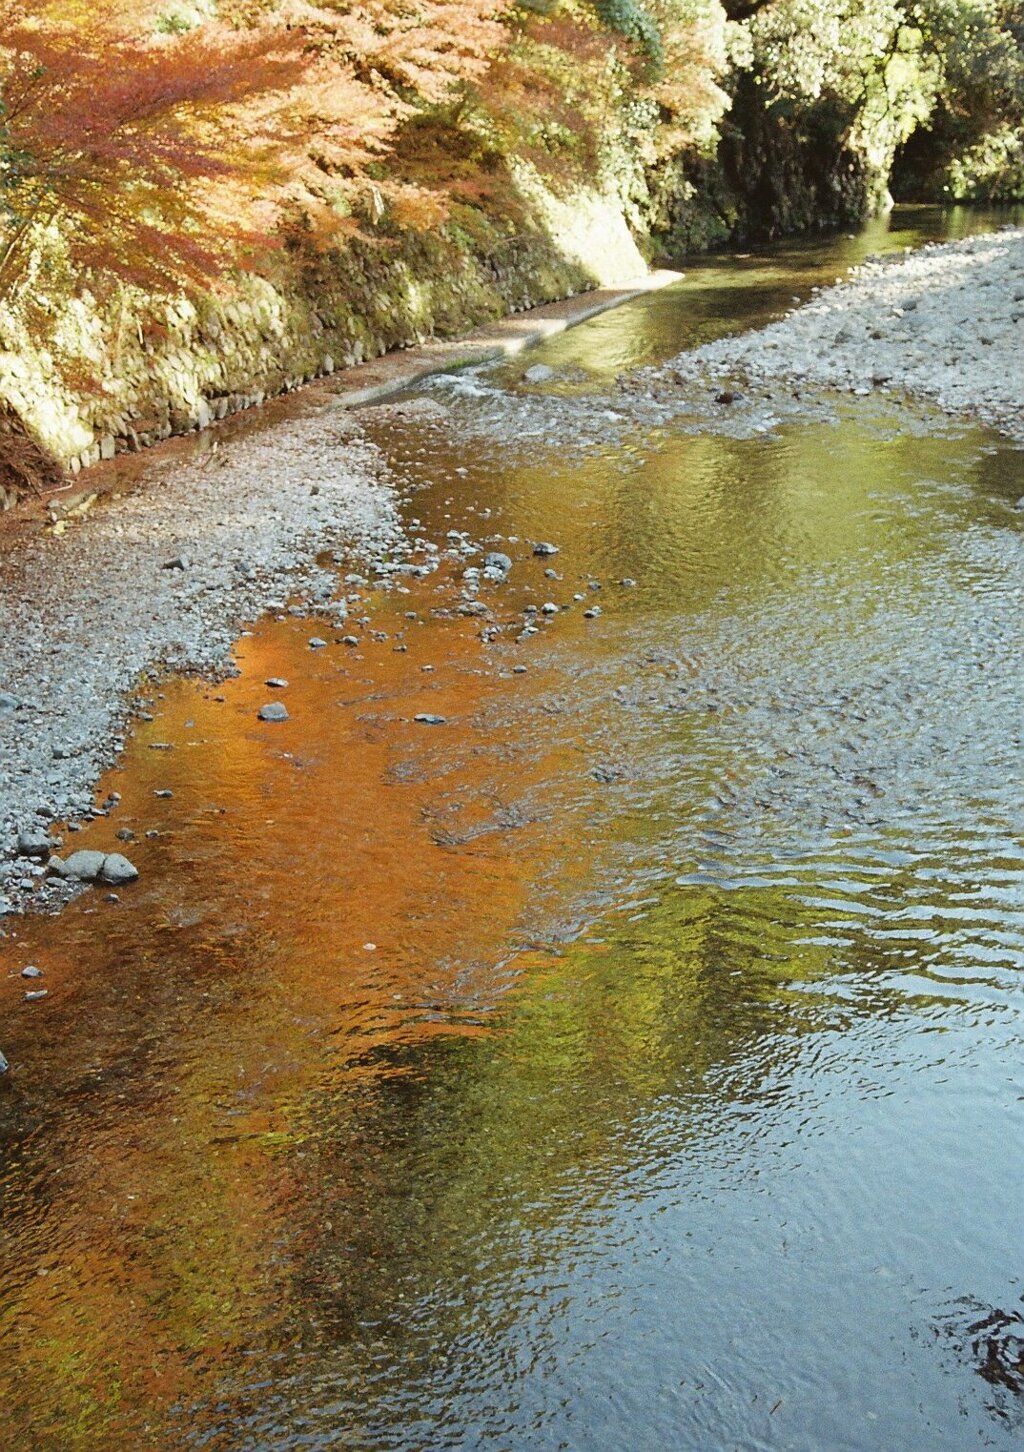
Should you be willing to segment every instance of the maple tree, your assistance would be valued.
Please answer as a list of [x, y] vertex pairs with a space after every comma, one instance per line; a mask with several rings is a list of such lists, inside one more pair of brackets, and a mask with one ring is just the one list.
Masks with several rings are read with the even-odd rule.
[[243, 147], [237, 107], [248, 98], [273, 95], [294, 78], [300, 57], [285, 33], [260, 30], [241, 33], [214, 26], [200, 36], [126, 36], [115, 33], [110, 16], [101, 11], [87, 24], [80, 23], [76, 6], [30, 5], [8, 0], [0, 8], [0, 202], [4, 226], [0, 242], [0, 288], [29, 265], [29, 256], [49, 227], [58, 229], [63, 254], [72, 267], [155, 285], [208, 270], [254, 234], [252, 208], [238, 208], [238, 186], [229, 210], [224, 189], [245, 179], [249, 198], [260, 170], [270, 174], [271, 140], [248, 129]]
[[[487, 155], [529, 158], [555, 179], [563, 169], [593, 169], [630, 75], [638, 90], [652, 81], [650, 46], [674, 68], [651, 94], [664, 112], [705, 111], [714, 69], [688, 13], [665, 15], [665, 6], [717, 6], [717, 0], [653, 0], [650, 23], [613, 37], [595, 5], [579, 0], [541, 0], [540, 11], [495, 0], [222, 0], [214, 13], [169, 16], [152, 0], [0, 0], [0, 292], [47, 254], [62, 256], [70, 272], [167, 288], [239, 261], [247, 252], [288, 235], [324, 248], [360, 227], [376, 230], [386, 216], [398, 226], [433, 226], [445, 220], [452, 200], [493, 196], [497, 183]], [[430, 166], [417, 175], [416, 147], [402, 144], [425, 121], [441, 137], [462, 136], [474, 160], [457, 179]]]

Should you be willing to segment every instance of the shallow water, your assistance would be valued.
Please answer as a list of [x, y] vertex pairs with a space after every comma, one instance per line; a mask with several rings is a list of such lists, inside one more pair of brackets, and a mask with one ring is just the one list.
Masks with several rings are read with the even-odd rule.
[[[502, 625], [547, 600], [566, 606], [528, 640], [480, 641], [480, 620], [458, 615], [457, 563], [397, 591], [365, 588], [372, 625], [348, 648], [317, 620], [264, 620], [239, 645], [240, 678], [218, 686], [172, 681], [152, 701], [123, 764], [100, 788], [123, 793], [117, 813], [79, 833], [74, 845], [112, 847], [125, 825], [143, 878], [112, 903], [92, 892], [55, 920], [25, 921], [0, 947], [6, 972], [38, 963], [50, 997], [24, 1006], [19, 977], [4, 987], [0, 1310], [6, 1438], [10, 1447], [714, 1449], [940, 1449], [1018, 1446], [1024, 1421], [1021, 1182], [1024, 859], [1020, 811], [1023, 452], [979, 431], [901, 417], [872, 399], [752, 438], [637, 429], [583, 451], [568, 448], [576, 399], [599, 400], [607, 376], [777, 307], [883, 241], [878, 237], [706, 265], [683, 286], [600, 318], [515, 365], [432, 386], [433, 412], [389, 407], [374, 427], [425, 539], [464, 529], [515, 557], [510, 583], [480, 590]], [[257, 724], [269, 677], [286, 677], [287, 724]], [[516, 429], [537, 396], [566, 434]], [[541, 391], [518, 382], [538, 358], [563, 371]], [[550, 561], [531, 556], [536, 538], [562, 547]]]

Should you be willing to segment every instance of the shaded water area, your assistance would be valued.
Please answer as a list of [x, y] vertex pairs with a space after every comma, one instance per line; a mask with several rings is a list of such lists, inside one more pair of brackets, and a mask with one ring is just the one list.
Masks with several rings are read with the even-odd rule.
[[[689, 1449], [940, 1449], [1018, 1446], [1024, 1427], [1024, 1246], [1022, 1232], [1024, 866], [1021, 813], [1022, 451], [982, 432], [864, 399], [748, 439], [664, 426], [574, 448], [575, 400], [599, 401], [609, 375], [773, 313], [865, 252], [937, 235], [950, 220], [919, 211], [861, 238], [699, 264], [683, 285], [591, 322], [516, 364], [439, 383], [370, 425], [401, 486], [410, 533], [445, 544], [450, 529], [513, 556], [510, 580], [479, 590], [502, 626], [551, 601], [534, 637], [481, 640], [481, 618], [460, 612], [460, 561], [391, 591], [360, 585], [370, 622], [351, 647], [314, 619], [265, 619], [238, 643], [238, 680], [163, 684], [99, 795], [122, 793], [117, 812], [81, 831], [74, 844], [114, 849], [125, 826], [143, 877], [114, 901], [90, 892], [54, 920], [24, 920], [0, 942], [4, 1050], [14, 1066], [0, 1093], [0, 1369], [7, 1445], [18, 1448]], [[257, 723], [268, 677], [287, 679], [288, 723]], [[21, 1004], [27, 962], [44, 969], [45, 1002]], [[538, 359], [557, 371], [541, 389], [520, 381]], [[534, 400], [548, 408], [544, 432], [526, 428]]]

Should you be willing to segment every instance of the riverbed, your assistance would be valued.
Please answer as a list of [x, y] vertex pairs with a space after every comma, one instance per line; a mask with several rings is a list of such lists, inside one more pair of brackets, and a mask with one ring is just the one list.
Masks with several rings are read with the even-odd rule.
[[[518, 361], [442, 378], [360, 420], [393, 488], [404, 546], [378, 568], [321, 558], [351, 600], [344, 625], [281, 607], [237, 640], [238, 678], [149, 682], [125, 752], [95, 796], [116, 806], [74, 834], [75, 846], [131, 850], [139, 883], [85, 893], [56, 916], [7, 920], [2, 1048], [13, 1066], [0, 1087], [3, 1386], [8, 1445], [16, 1448], [695, 1449], [951, 1449], [1018, 1446], [1024, 1415], [1021, 1188], [1024, 869], [1020, 809], [1023, 450], [996, 434], [882, 397], [838, 399], [725, 427], [623, 416], [615, 377], [781, 312], [862, 255], [943, 234], [951, 219], [901, 213], [863, 237], [690, 266], [686, 283], [597, 319]], [[508, 579], [473, 578], [489, 550], [509, 555]], [[256, 719], [270, 696], [287, 704], [287, 722]]]

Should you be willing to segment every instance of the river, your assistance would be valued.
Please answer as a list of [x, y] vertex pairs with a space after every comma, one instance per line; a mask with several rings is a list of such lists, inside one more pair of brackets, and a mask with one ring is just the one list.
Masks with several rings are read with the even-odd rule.
[[[1024, 1259], [1020, 1173], [1024, 1112], [1024, 841], [1021, 822], [1022, 450], [976, 428], [862, 399], [752, 435], [610, 422], [604, 441], [576, 440], [572, 421], [601, 411], [612, 376], [733, 328], [761, 323], [866, 254], [986, 225], [984, 215], [910, 210], [853, 237], [689, 264], [684, 283], [611, 312], [513, 362], [439, 380], [371, 417], [412, 533], [451, 550], [436, 573], [348, 586], [367, 603], [359, 644], [309, 649], [323, 622], [286, 614], [260, 621], [238, 642], [239, 677], [221, 684], [171, 680], [155, 690], [123, 760], [98, 789], [122, 794], [116, 813], [81, 832], [74, 845], [116, 848], [116, 829], [133, 829], [140, 883], [8, 929], [3, 1048], [17, 1069], [0, 1091], [0, 1370], [7, 1446], [20, 1449], [463, 1449], [926, 1452], [1017, 1447], [1024, 1432]], [[457, 533], [514, 558], [508, 583], [480, 588], [501, 624], [537, 618], [537, 634], [481, 640], [481, 619], [464, 612]], [[268, 677], [287, 679], [288, 723], [257, 723]], [[41, 967], [48, 999], [22, 1005], [24, 964]], [[554, 373], [533, 385], [522, 374], [540, 360]]]

